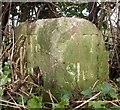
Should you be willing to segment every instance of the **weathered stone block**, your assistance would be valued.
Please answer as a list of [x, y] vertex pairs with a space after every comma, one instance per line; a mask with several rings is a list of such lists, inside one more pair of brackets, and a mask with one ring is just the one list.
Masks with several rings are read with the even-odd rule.
[[108, 61], [107, 53], [105, 47], [104, 42], [102, 39], [102, 35], [96, 27], [90, 22], [84, 19], [74, 18], [62, 18], [48, 19], [38, 20], [35, 22], [29, 23], [24, 23], [19, 26], [16, 32], [18, 35], [22, 34], [27, 36], [26, 44], [27, 56], [27, 63], [28, 71], [31, 75], [33, 70], [33, 68], [37, 66], [39, 66], [43, 73], [44, 81], [44, 88], [48, 90], [49, 89], [51, 90], [52, 94], [58, 97], [58, 99], [60, 95], [62, 90], [64, 89], [64, 90], [72, 93], [76, 88], [81, 88], [79, 89], [83, 90], [93, 85], [96, 81], [97, 80], [104, 81], [108, 79], [108, 65], [107, 61]]

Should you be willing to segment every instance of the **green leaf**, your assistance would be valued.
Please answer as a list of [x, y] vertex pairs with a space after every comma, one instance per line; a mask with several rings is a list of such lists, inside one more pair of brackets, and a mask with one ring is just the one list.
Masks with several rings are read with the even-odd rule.
[[120, 83], [120, 77], [115, 80], [119, 83]]
[[92, 88], [89, 88], [85, 90], [80, 93], [82, 94], [87, 98], [93, 97], [92, 96], [92, 90], [93, 92]]
[[6, 75], [9, 75], [11, 73], [10, 69], [9, 71], [4, 71], [5, 76]]
[[65, 105], [69, 105], [69, 99], [65, 99], [61, 100], [62, 101], [58, 104], [62, 106]]
[[1, 84], [3, 85], [7, 83], [8, 79], [6, 75], [3, 75], [1, 79]]
[[106, 82], [103, 84], [101, 89], [104, 94], [107, 94], [111, 91], [112, 87], [109, 83]]
[[114, 107], [110, 107], [111, 109], [112, 110], [120, 110], [120, 107], [112, 106]]
[[97, 108], [102, 109], [100, 108], [105, 108], [105, 103], [101, 101], [90, 101], [88, 105], [88, 106], [92, 106], [93, 108]]
[[3, 90], [1, 86], [0, 89], [0, 98], [3, 94]]
[[3, 69], [5, 71], [9, 71], [9, 69], [10, 71], [9, 66], [5, 65]]
[[118, 95], [117, 94], [117, 90], [114, 88], [112, 88], [109, 93], [110, 95], [113, 99], [117, 99]]
[[104, 82], [104, 83], [97, 86], [97, 88], [100, 92], [101, 90], [104, 95], [108, 95], [112, 98], [117, 98], [117, 89], [115, 88], [110, 84], [106, 82]]
[[64, 108], [65, 105], [69, 105], [69, 99], [62, 99], [59, 103], [55, 104], [54, 102], [53, 106], [54, 110], [56, 108]]
[[65, 91], [63, 90], [61, 93], [61, 101], [58, 103], [52, 103], [52, 107], [53, 109], [64, 108], [65, 105], [69, 105], [69, 101], [71, 94], [71, 92]]
[[101, 90], [103, 94], [105, 94], [109, 93], [109, 92], [112, 88], [112, 87], [109, 83], [105, 82], [103, 83], [98, 85], [97, 88], [100, 92]]
[[27, 101], [29, 102], [27, 102], [28, 108], [42, 108], [42, 97], [41, 96], [37, 97], [39, 96], [32, 96], [34, 97]]
[[22, 96], [18, 97], [17, 102], [20, 104], [22, 104], [22, 100], [24, 104], [27, 102], [28, 98], [25, 94], [22, 94]]
[[64, 99], [70, 99], [71, 95], [72, 95], [70, 91], [66, 91], [64, 89], [61, 93], [61, 100]]

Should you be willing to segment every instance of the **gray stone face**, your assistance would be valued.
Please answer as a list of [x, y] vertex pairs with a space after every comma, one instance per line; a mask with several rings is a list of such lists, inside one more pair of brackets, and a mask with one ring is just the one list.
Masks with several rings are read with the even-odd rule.
[[83, 90], [93, 85], [96, 81], [97, 80], [104, 81], [108, 79], [108, 65], [107, 60], [108, 62], [107, 52], [106, 52], [104, 43], [102, 39], [102, 35], [96, 27], [90, 22], [86, 20], [77, 18], [66, 18], [62, 17], [64, 18], [47, 19], [39, 20], [35, 22], [29, 24], [27, 23], [23, 23], [17, 28], [16, 32], [19, 37], [21, 33], [22, 34], [26, 36], [27, 36], [26, 45], [26, 57], [27, 61], [28, 73], [32, 74], [33, 72], [32, 73], [34, 67], [39, 66], [43, 74], [44, 80], [44, 87], [46, 90], [50, 89], [53, 95], [54, 95], [59, 98], [62, 90], [67, 91], [72, 93], [76, 88]]

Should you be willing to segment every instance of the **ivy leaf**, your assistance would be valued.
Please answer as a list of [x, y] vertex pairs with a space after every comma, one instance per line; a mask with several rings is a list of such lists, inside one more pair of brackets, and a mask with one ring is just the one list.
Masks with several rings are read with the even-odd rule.
[[101, 90], [104, 95], [108, 95], [112, 98], [117, 98], [117, 92], [116, 88], [112, 87], [112, 85], [106, 82], [104, 82], [104, 83], [97, 86], [97, 88], [100, 92]]
[[85, 90], [80, 93], [82, 94], [87, 98], [93, 97], [92, 96], [92, 90], [93, 92], [92, 88], [89, 88]]
[[28, 98], [25, 94], [22, 94], [22, 98], [21, 95], [19, 98], [18, 96], [17, 102], [20, 104], [22, 104], [22, 100], [24, 104], [27, 102]]
[[33, 98], [29, 99], [31, 100], [28, 100], [27, 104], [28, 108], [42, 108], [42, 97], [38, 96], [40, 97], [36, 96], [33, 95]]
[[97, 88], [100, 92], [101, 90], [103, 94], [108, 94], [112, 88], [112, 87], [109, 83], [105, 82], [103, 83], [98, 85]]
[[64, 99], [69, 99], [71, 96], [72, 95], [70, 91], [66, 91], [64, 90], [62, 91], [61, 92], [61, 100]]
[[4, 71], [10, 71], [9, 66], [5, 65], [3, 68]]
[[102, 108], [105, 108], [105, 103], [101, 101], [90, 101], [88, 105], [88, 106], [92, 106], [94, 108], [100, 108], [98, 109]]
[[101, 89], [104, 94], [107, 94], [111, 91], [112, 87], [109, 83], [106, 82], [103, 84]]
[[1, 79], [1, 84], [3, 85], [7, 83], [8, 79], [7, 75], [3, 75]]
[[60, 108], [64, 108], [65, 105], [69, 105], [69, 99], [62, 99], [59, 103], [55, 104], [53, 104], [54, 110], [56, 107], [56, 109]]
[[64, 89], [61, 93], [61, 101], [58, 103], [53, 103], [52, 105], [55, 110], [56, 107], [56, 109], [60, 108], [64, 108], [65, 105], [69, 105], [69, 101], [71, 94], [72, 93], [68, 91], [64, 91]]
[[110, 95], [113, 99], [117, 99], [118, 95], [117, 94], [117, 90], [114, 88], [112, 88], [109, 93]]

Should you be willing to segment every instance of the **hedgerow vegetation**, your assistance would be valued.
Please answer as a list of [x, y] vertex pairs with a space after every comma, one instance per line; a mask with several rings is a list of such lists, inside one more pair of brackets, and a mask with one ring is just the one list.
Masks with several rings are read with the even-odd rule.
[[[27, 109], [34, 109], [38, 108], [45, 109], [59, 109], [57, 108], [70, 109], [75, 110], [85, 108], [98, 109], [103, 109], [110, 108], [120, 109], [120, 20], [119, 22], [120, 16], [120, 6], [118, 2], [90, 2], [86, 3], [68, 2], [22, 2], [1, 2], [0, 6], [2, 9], [1, 18], [2, 27], [1, 31], [2, 39], [2, 43], [0, 51], [1, 51], [0, 58], [0, 97], [0, 110]], [[25, 56], [24, 57], [25, 52], [23, 47], [25, 41], [25, 37], [21, 35], [16, 42], [14, 32], [15, 28], [22, 22], [28, 21], [31, 22], [35, 21], [39, 19], [46, 19], [62, 17], [67, 17], [74, 17], [83, 18], [88, 20], [95, 24], [98, 29], [102, 32], [104, 41], [105, 41], [106, 49], [109, 54], [109, 58], [108, 62], [109, 66], [109, 80], [106, 82], [100, 83], [97, 80], [93, 86], [83, 91], [79, 92], [79, 96], [75, 96], [78, 98], [70, 98], [70, 93], [63, 90], [63, 93], [61, 93], [61, 101], [57, 101], [52, 95], [50, 91], [45, 91], [42, 86], [37, 83], [40, 79], [35, 75], [31, 75], [27, 72]], [[49, 96], [51, 100], [50, 102], [42, 102], [42, 92], [46, 92]]]

